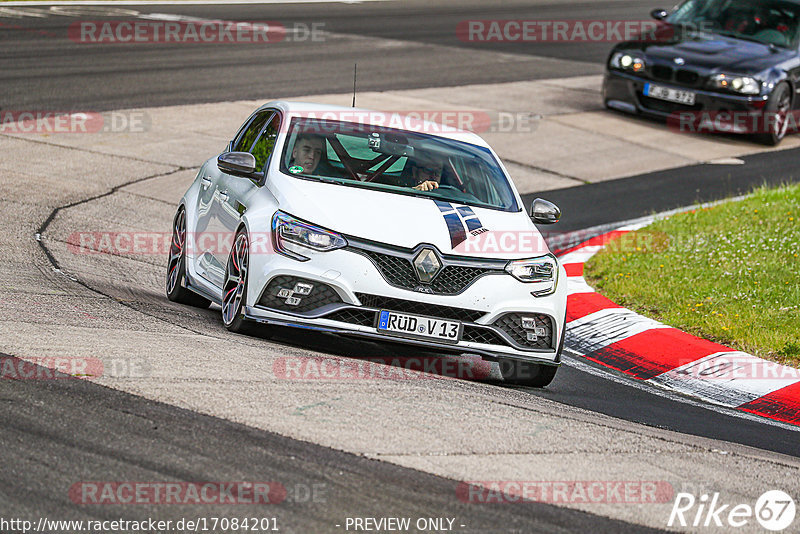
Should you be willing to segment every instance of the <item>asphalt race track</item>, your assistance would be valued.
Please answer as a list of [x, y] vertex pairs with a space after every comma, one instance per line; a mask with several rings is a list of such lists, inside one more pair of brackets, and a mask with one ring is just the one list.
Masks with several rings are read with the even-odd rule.
[[[103, 479], [111, 468], [121, 480], [138, 480], [149, 477], [189, 480], [238, 480], [242, 473], [255, 480], [280, 479], [287, 490], [288, 513], [281, 513], [281, 530], [293, 532], [320, 532], [341, 521], [340, 511], [357, 509], [361, 516], [427, 516], [432, 510], [460, 518], [472, 532], [506, 532], [510, 530], [542, 533], [574, 529], [613, 532], [640, 532], [640, 527], [586, 513], [538, 503], [484, 510], [459, 501], [449, 480], [284, 437], [137, 397], [82, 381], [44, 381], [2, 380], [0, 394], [3, 404], [21, 409], [2, 410], [4, 469], [0, 480], [4, 488], [19, 488], [4, 495], [4, 515], [37, 516], [45, 509], [52, 516], [73, 519], [111, 519], [122, 517], [142, 520], [154, 514], [153, 509], [130, 510], [121, 505], [105, 507], [101, 511], [77, 512], [72, 501], [53, 498], [52, 490], [63, 485], [63, 472], [81, 471], [86, 480]], [[163, 520], [203, 515], [202, 506], [184, 508], [162, 505], [155, 513]], [[236, 505], [215, 509], [219, 515], [236, 516]], [[58, 466], [36, 460], [45, 456], [58, 459]], [[324, 498], [326, 506], [322, 507], [313, 502], [311, 495]], [[19, 476], [37, 483], [20, 487]], [[109, 436], [100, 442], [97, 438], [100, 432]], [[31, 447], [35, 447], [37, 458], [31, 458]]]
[[[666, 529], [670, 505], [532, 503], [496, 506], [463, 502], [456, 492], [461, 480], [667, 480], [673, 488], [719, 490], [731, 502], [746, 502], [781, 483], [798, 497], [800, 442], [796, 428], [734, 413], [638, 384], [569, 354], [553, 385], [543, 390], [507, 387], [493, 375], [486, 381], [453, 380], [289, 381], [273, 377], [275, 359], [290, 357], [347, 361], [365, 356], [408, 356], [412, 350], [286, 330], [271, 340], [231, 335], [222, 327], [217, 306], [202, 311], [172, 304], [162, 294], [165, 257], [77, 256], [66, 253], [70, 233], [84, 229], [168, 229], [179, 196], [203, 159], [212, 155], [249, 111], [239, 101], [264, 99], [264, 95], [325, 95], [352, 91], [352, 64], [358, 61], [359, 91], [374, 92], [565, 78], [601, 74], [609, 43], [467, 43], [455, 38], [454, 27], [464, 19], [638, 19], [655, 6], [641, 1], [507, 2], [416, 0], [402, 2], [236, 5], [113, 5], [136, 14], [88, 10], [54, 15], [44, 7], [0, 7], [0, 110], [108, 110], [169, 107], [161, 119], [187, 131], [166, 143], [117, 146], [0, 134], [0, 276], [4, 289], [0, 304], [0, 362], [47, 356], [85, 357], [145, 365], [142, 376], [107, 376], [96, 380], [0, 380], [0, 449], [0, 518], [133, 519], [252, 515], [242, 506], [88, 505], [71, 499], [70, 488], [80, 481], [278, 481], [288, 490], [285, 503], [260, 507], [255, 515], [277, 517], [283, 532], [343, 532], [346, 517], [452, 517], [458, 532], [645, 532]], [[797, 149], [746, 155], [738, 165], [703, 164], [524, 194], [525, 202], [542, 195], [560, 205], [564, 214], [558, 233], [598, 227], [696, 203], [742, 194], [759, 185], [798, 181]], [[325, 28], [325, 43], [285, 40], [270, 47], [195, 44], [85, 45], [64, 39], [75, 20], [126, 19], [155, 14], [217, 20], [277, 21]], [[224, 125], [200, 125], [206, 104], [227, 105]]]
[[[599, 73], [609, 45], [563, 44], [532, 47], [495, 43], [489, 46], [457, 40], [453, 29], [460, 20], [528, 17], [567, 18], [578, 9], [586, 18], [605, 17], [621, 20], [635, 18], [634, 2], [589, 2], [571, 6], [555, 2], [543, 2], [533, 10], [526, 2], [461, 2], [457, 5], [413, 0], [406, 2], [370, 2], [354, 5], [331, 3], [318, 10], [302, 4], [203, 6], [133, 6], [137, 12], [178, 14], [212, 20], [279, 21], [287, 26], [320, 24], [324, 31], [336, 34], [322, 49], [317, 42], [277, 42], [266, 54], [261, 46], [230, 47], [200, 44], [177, 52], [171, 44], [153, 44], [133, 53], [128, 46], [89, 45], [54, 39], [28, 31], [4, 32], [3, 47], [6, 52], [0, 60], [4, 84], [3, 109], [79, 109], [88, 106], [97, 110], [262, 98], [265, 92], [289, 96], [352, 91], [354, 62], [359, 64], [359, 88], [363, 91], [487, 83]], [[64, 36], [70, 24], [78, 20], [104, 20], [104, 17], [44, 17], [4, 18], [4, 23]], [[480, 61], [485, 52], [506, 53], [502, 62]], [[39, 89], [31, 93], [30, 83], [34, 81]], [[402, 37], [402, 46], [391, 42]]]

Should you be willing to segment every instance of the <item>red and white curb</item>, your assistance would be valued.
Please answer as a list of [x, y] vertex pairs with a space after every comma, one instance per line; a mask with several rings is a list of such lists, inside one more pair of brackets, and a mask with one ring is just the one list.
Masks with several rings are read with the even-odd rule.
[[800, 426], [800, 369], [780, 365], [694, 336], [623, 308], [596, 292], [583, 277], [584, 263], [611, 241], [650, 222], [646, 221], [625, 226], [593, 238], [562, 253], [560, 260], [567, 273], [568, 291], [566, 346], [586, 359], [657, 386], [725, 407]]

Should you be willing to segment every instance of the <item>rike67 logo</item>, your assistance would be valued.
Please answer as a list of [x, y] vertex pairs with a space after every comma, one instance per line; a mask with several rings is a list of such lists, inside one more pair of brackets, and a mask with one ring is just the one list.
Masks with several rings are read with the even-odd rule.
[[795, 519], [796, 509], [795, 503], [791, 496], [780, 490], [770, 490], [761, 495], [753, 506], [743, 503], [735, 505], [721, 501], [719, 493], [704, 494], [697, 498], [692, 494], [681, 492], [677, 494], [667, 525], [671, 527], [693, 527], [693, 532], [699, 527], [723, 527], [738, 528], [752, 525], [753, 518], [765, 529], [772, 531], [782, 531], [791, 525]]

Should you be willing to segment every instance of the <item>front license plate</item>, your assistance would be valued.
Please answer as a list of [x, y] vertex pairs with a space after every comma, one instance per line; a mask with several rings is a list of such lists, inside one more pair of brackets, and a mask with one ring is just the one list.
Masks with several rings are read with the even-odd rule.
[[404, 337], [428, 339], [449, 343], [458, 343], [461, 337], [462, 329], [462, 323], [460, 322], [382, 310], [380, 314], [377, 329], [381, 332]]
[[644, 94], [649, 97], [672, 102], [688, 105], [693, 105], [695, 102], [696, 93], [690, 91], [680, 90], [653, 84], [647, 83], [644, 87]]

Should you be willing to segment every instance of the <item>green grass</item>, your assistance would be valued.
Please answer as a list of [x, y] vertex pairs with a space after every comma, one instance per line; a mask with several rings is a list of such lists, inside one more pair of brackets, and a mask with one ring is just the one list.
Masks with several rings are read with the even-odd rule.
[[800, 186], [794, 185], [774, 189], [760, 188], [743, 200], [695, 210], [667, 218], [612, 242], [585, 265], [585, 277], [598, 291], [617, 303], [687, 332], [764, 358], [800, 367]]

